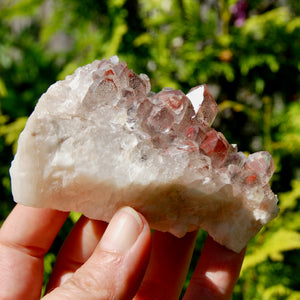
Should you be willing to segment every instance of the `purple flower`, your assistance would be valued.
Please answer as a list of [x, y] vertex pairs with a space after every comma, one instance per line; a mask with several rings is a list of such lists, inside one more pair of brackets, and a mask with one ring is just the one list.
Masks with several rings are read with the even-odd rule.
[[231, 12], [233, 17], [234, 23], [234, 25], [238, 27], [242, 27], [246, 19], [247, 15], [247, 11], [248, 5], [246, 0], [238, 0], [236, 4], [231, 7]]

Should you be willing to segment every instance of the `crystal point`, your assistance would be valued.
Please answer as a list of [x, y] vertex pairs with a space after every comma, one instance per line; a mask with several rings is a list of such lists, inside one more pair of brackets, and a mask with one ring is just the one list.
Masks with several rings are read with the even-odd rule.
[[265, 151], [261, 151], [249, 155], [247, 159], [244, 167], [247, 169], [251, 170], [261, 178], [264, 184], [267, 184], [271, 178], [274, 172], [274, 162], [269, 152]]
[[214, 99], [210, 93], [206, 85], [205, 84], [191, 89], [187, 96], [190, 100], [193, 105], [194, 109], [196, 113], [196, 119], [205, 123], [209, 125], [211, 125], [213, 122], [216, 116], [218, 111], [218, 107]]
[[273, 160], [267, 152], [260, 152], [246, 157], [220, 133], [210, 127], [217, 113], [217, 105], [205, 85], [194, 88], [186, 95], [180, 91], [165, 88], [157, 94], [152, 92], [149, 79], [145, 74], [137, 75], [115, 56], [107, 60], [97, 61], [76, 70], [74, 74], [52, 85], [42, 96], [19, 138], [18, 149], [10, 170], [14, 200], [27, 206], [44, 207], [67, 211], [78, 211], [90, 218], [109, 221], [117, 209], [127, 204], [144, 214], [153, 229], [170, 232], [179, 237], [200, 227], [207, 231], [218, 242], [235, 251], [239, 252], [260, 228], [278, 214], [277, 199], [267, 184], [274, 170]]
[[219, 132], [213, 130], [208, 132], [200, 145], [200, 149], [208, 156], [211, 157], [212, 161], [215, 166], [220, 166], [224, 161], [227, 156], [228, 151], [230, 146], [223, 134]]

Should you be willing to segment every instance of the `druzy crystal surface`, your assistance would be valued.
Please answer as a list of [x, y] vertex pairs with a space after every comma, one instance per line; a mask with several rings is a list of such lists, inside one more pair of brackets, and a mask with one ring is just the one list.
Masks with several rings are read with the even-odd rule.
[[116, 210], [127, 204], [144, 214], [153, 229], [170, 232], [179, 237], [200, 227], [205, 230], [218, 242], [235, 251], [239, 252], [259, 230], [278, 213], [277, 198], [270, 189], [269, 182], [274, 170], [273, 160], [268, 152], [259, 152], [246, 156], [237, 150], [237, 146], [229, 144], [224, 135], [210, 127], [217, 113], [217, 106], [206, 85], [195, 87], [186, 96], [182, 91], [166, 88], [158, 93], [150, 92], [150, 80], [145, 74], [137, 75], [115, 56], [108, 60], [97, 61], [77, 69], [74, 74], [52, 85], [40, 99], [24, 130], [20, 135], [18, 149], [10, 170], [14, 200], [27, 206], [51, 208], [68, 211], [78, 211], [91, 218], [109, 221]]

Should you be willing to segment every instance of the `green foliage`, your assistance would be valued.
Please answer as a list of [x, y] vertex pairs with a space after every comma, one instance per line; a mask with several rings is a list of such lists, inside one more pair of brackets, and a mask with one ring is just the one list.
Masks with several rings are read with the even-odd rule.
[[12, 146], [12, 150], [14, 154], [15, 153], [17, 149], [17, 142], [19, 135], [24, 128], [27, 120], [27, 117], [21, 117], [10, 123], [6, 124], [7, 118], [4, 117], [6, 116], [1, 116], [0, 121], [0, 136], [4, 137], [5, 144], [8, 146]]
[[[276, 169], [272, 181], [272, 188], [279, 196], [280, 216], [264, 228], [259, 235], [250, 242], [239, 282], [234, 293], [233, 299], [299, 299], [300, 271], [300, 223], [299, 209], [300, 191], [300, 112], [299, 89], [300, 8], [298, 0], [248, 1], [243, 25], [237, 26], [235, 16], [232, 12], [232, 6], [237, 4], [238, 0], [203, 1], [187, 0], [174, 1], [140, 0], [89, 0], [85, 1], [71, 0], [52, 1], [36, 0], [20, 0], [16, 1], [2, 0], [0, 4], [0, 212], [1, 223], [13, 206], [8, 170], [17, 146], [17, 138], [39, 97], [56, 80], [63, 79], [81, 65], [116, 54], [137, 72], [149, 73], [154, 91], [166, 86], [188, 91], [191, 87], [206, 82], [219, 104], [220, 112], [213, 126], [224, 133], [230, 143], [237, 143], [242, 151], [268, 150], [273, 155]], [[67, 224], [45, 258], [45, 283], [49, 277], [59, 246], [79, 215], [71, 212]], [[200, 254], [205, 235], [200, 233], [189, 276]]]
[[44, 294], [47, 282], [49, 281], [50, 275], [52, 273], [54, 264], [55, 264], [56, 256], [53, 252], [50, 252], [46, 254], [44, 258], [44, 279], [43, 286], [42, 295]]
[[282, 253], [288, 251], [300, 248], [300, 234], [292, 230], [280, 229], [265, 239], [263, 244], [257, 249], [252, 253], [248, 254], [244, 262], [242, 271], [245, 272], [249, 268], [257, 265], [262, 262], [266, 261], [269, 258], [275, 261], [282, 261], [284, 257]]
[[[282, 202], [280, 206], [281, 208], [282, 213], [286, 211], [293, 211], [299, 209], [300, 193], [300, 180], [293, 180], [291, 183], [292, 187], [291, 191], [284, 193], [280, 195], [281, 202]], [[300, 221], [298, 219], [298, 225]]]
[[[299, 117], [300, 111], [300, 102], [294, 102], [287, 106], [285, 112], [283, 116], [281, 116], [281, 121], [278, 125], [277, 140], [274, 145], [279, 151], [279, 149], [284, 152], [291, 153], [298, 155], [300, 154], [300, 138], [299, 134], [300, 130], [300, 121]], [[292, 122], [289, 120], [293, 120]]]

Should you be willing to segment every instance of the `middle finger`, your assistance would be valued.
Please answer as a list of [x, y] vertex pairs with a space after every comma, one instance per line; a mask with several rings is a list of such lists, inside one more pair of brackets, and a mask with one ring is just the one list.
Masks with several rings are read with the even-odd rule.
[[152, 249], [150, 258], [150, 262], [147, 268], [146, 273], [141, 286], [137, 294], [134, 299], [136, 300], [149, 299], [178, 299], [186, 277], [192, 256], [197, 233], [198, 232], [189, 232], [182, 238], [178, 238], [168, 233], [155, 231], [153, 235], [152, 244]]

